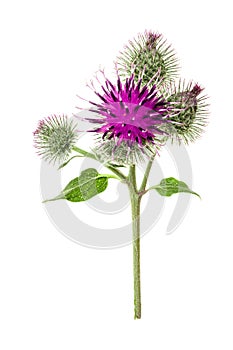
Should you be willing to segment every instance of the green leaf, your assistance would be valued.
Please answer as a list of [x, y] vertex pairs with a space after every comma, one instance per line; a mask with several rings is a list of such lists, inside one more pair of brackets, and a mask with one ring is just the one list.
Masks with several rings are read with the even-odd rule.
[[85, 201], [104, 191], [107, 187], [108, 183], [108, 175], [102, 175], [98, 173], [96, 169], [90, 168], [81, 172], [80, 176], [73, 179], [68, 184], [61, 193], [61, 194], [54, 198], [46, 201], [45, 202], [49, 201], [53, 201], [61, 199], [65, 199], [74, 202], [78, 202]]
[[162, 196], [170, 196], [173, 194], [179, 193], [182, 192], [190, 193], [196, 195], [200, 198], [200, 197], [197, 193], [190, 190], [188, 186], [183, 182], [176, 179], [172, 177], [162, 179], [159, 185], [153, 186], [149, 189], [154, 189]]
[[72, 157], [65, 162], [59, 166], [58, 170], [59, 170], [64, 167], [74, 158], [79, 157], [84, 157], [81, 155], [76, 155]]

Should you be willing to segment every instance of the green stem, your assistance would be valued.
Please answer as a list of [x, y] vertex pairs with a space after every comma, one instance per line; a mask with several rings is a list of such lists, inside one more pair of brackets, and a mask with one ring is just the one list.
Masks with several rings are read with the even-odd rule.
[[[126, 181], [126, 176], [119, 170], [115, 168], [113, 168], [115, 167], [110, 165], [112, 164], [106, 164], [105, 167], [110, 170], [122, 180]], [[95, 155], [82, 149], [75, 146], [74, 145], [73, 150], [83, 155], [84, 156], [98, 161], [98, 160]]]
[[[113, 165], [109, 164], [104, 165], [107, 169], [111, 170], [117, 177], [113, 175], [106, 175], [110, 178], [115, 178], [119, 179], [123, 181], [128, 185], [131, 203], [132, 223], [133, 252], [133, 264], [134, 286], [134, 319], [141, 319], [141, 297], [140, 264], [140, 206], [142, 195], [148, 192], [145, 190], [150, 172], [155, 156], [154, 154], [148, 163], [139, 191], [137, 189], [135, 165], [131, 165], [129, 171], [128, 177], [123, 174], [120, 170], [116, 169]], [[77, 147], [73, 147], [73, 150], [86, 157], [98, 160], [94, 154], [85, 151]]]
[[137, 188], [136, 177], [135, 165], [130, 166], [129, 174], [128, 179], [128, 184], [130, 196], [131, 204], [132, 219], [133, 247], [133, 263], [134, 285], [134, 319], [141, 319], [141, 284], [140, 261], [140, 207], [142, 195], [146, 192], [145, 190], [151, 169], [155, 156], [154, 154], [148, 163], [142, 182], [139, 192]]
[[148, 179], [151, 169], [155, 156], [154, 154], [149, 161], [147, 165], [147, 166], [142, 182], [141, 186], [139, 190], [140, 193], [141, 191], [143, 195], [144, 194], [146, 193], [144, 192], [147, 184]]
[[75, 146], [73, 146], [73, 150], [85, 156], [86, 157], [91, 158], [97, 160], [95, 155], [84, 150], [82, 150], [82, 149]]
[[137, 189], [136, 180], [135, 165], [130, 166], [129, 178], [128, 176], [129, 182], [129, 188], [131, 204], [132, 217], [133, 249], [133, 264], [134, 286], [134, 319], [141, 319], [141, 293], [140, 270], [140, 204], [141, 198], [138, 193]]
[[126, 181], [127, 179], [127, 177], [119, 170], [110, 165], [105, 165], [106, 168], [110, 170], [120, 178], [121, 180]]

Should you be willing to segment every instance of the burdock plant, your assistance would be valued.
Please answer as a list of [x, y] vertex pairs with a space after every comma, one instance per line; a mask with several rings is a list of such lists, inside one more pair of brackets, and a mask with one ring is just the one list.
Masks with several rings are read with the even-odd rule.
[[[90, 168], [82, 171], [80, 175], [69, 182], [62, 192], [55, 197], [46, 201], [59, 200], [63, 199], [74, 202], [86, 201], [104, 191], [107, 187], [110, 178], [123, 182], [128, 188], [131, 206], [132, 218], [133, 263], [134, 283], [134, 319], [141, 319], [140, 257], [140, 207], [142, 198], [149, 190], [155, 190], [162, 196], [170, 196], [176, 193], [183, 192], [195, 194], [185, 183], [172, 177], [162, 179], [160, 183], [150, 187], [146, 186], [154, 159], [168, 140], [187, 143], [194, 141], [200, 136], [206, 124], [207, 107], [206, 96], [202, 95], [203, 89], [197, 84], [191, 82], [187, 84], [175, 81], [178, 67], [176, 57], [174, 52], [160, 34], [146, 31], [128, 44], [118, 58], [115, 81], [106, 78], [104, 71], [100, 71], [101, 80], [98, 76], [96, 80], [97, 88], [92, 81], [90, 85], [97, 99], [88, 102], [90, 114], [83, 117], [90, 125], [88, 132], [95, 136], [95, 147], [90, 151], [83, 150], [76, 145], [77, 139], [76, 125], [66, 116], [53, 116], [40, 121], [37, 129], [34, 133], [34, 141], [39, 153], [45, 160], [53, 162], [59, 161], [61, 168], [68, 164], [70, 160], [76, 157], [87, 157], [97, 160], [110, 170], [112, 174], [99, 174], [96, 169]], [[142, 181], [138, 185], [136, 170], [137, 165], [146, 161], [147, 165]], [[76, 154], [71, 157], [73, 150]]]

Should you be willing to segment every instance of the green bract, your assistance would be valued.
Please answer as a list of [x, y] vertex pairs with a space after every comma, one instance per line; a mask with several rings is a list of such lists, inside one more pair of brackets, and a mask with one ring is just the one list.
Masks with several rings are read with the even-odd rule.
[[[137, 144], [135, 144], [129, 148], [126, 142], [122, 142], [122, 144], [116, 147], [114, 140], [107, 140], [94, 148], [93, 151], [99, 161], [104, 164], [105, 163], [113, 162], [118, 165], [122, 166], [123, 165], [130, 165], [144, 162], [145, 160], [142, 154], [141, 150]], [[144, 153], [149, 159], [155, 153], [156, 149], [148, 145], [144, 149]]]
[[207, 109], [206, 96], [201, 94], [203, 90], [198, 84], [193, 84], [192, 82], [186, 85], [184, 81], [182, 82], [180, 81], [177, 88], [173, 82], [170, 92], [167, 97], [168, 103], [170, 103], [174, 110], [174, 112], [171, 117], [172, 122], [168, 129], [169, 137], [173, 140], [184, 141], [187, 145], [189, 142], [193, 142], [198, 138], [199, 138], [204, 130], [204, 128], [207, 124], [207, 117], [208, 113]]

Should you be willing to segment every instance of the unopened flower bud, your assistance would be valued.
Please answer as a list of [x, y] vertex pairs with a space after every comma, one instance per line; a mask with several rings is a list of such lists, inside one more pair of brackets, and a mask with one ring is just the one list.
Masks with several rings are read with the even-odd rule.
[[63, 162], [69, 155], [72, 151], [73, 146], [74, 146], [77, 139], [76, 125], [66, 116], [58, 116], [54, 115], [39, 121], [38, 126], [35, 132], [33, 133], [34, 137], [34, 144], [38, 151], [37, 153], [44, 159], [50, 162]]

